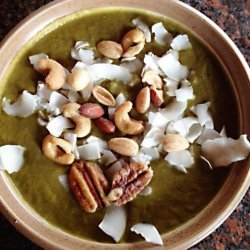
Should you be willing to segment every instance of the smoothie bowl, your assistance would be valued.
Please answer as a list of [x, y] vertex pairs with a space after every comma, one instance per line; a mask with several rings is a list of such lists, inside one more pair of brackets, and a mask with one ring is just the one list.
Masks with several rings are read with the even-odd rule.
[[248, 67], [240, 53], [224, 33], [206, 18], [187, 6], [175, 1], [152, 1], [138, 1], [134, 4], [127, 1], [70, 1], [52, 3], [31, 16], [12, 32], [3, 44], [0, 51], [1, 80], [0, 89], [1, 103], [0, 120], [0, 166], [1, 172], [0, 192], [1, 210], [19, 230], [42, 247], [51, 249], [110, 248], [156, 247], [160, 245], [172, 249], [188, 248], [214, 230], [232, 212], [249, 186], [249, 157], [250, 145], [248, 141], [249, 103], [247, 96], [249, 92], [249, 77]]

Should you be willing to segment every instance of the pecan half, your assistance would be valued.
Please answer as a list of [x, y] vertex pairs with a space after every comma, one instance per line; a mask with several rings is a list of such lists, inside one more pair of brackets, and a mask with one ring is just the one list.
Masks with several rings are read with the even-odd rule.
[[69, 176], [69, 180], [70, 186], [81, 208], [82, 208], [87, 212], [91, 213], [95, 212], [98, 207], [108, 206], [108, 202], [105, 197], [109, 190], [109, 185], [107, 180], [102, 171], [95, 163], [83, 161], [79, 163], [74, 163], [70, 170]]
[[136, 162], [134, 162], [121, 169], [121, 170], [114, 175], [112, 183], [112, 187], [110, 192], [107, 197], [108, 201], [113, 204], [120, 206], [126, 204], [126, 203], [131, 201], [149, 184], [153, 176], [153, 170], [146, 165], [141, 164]]

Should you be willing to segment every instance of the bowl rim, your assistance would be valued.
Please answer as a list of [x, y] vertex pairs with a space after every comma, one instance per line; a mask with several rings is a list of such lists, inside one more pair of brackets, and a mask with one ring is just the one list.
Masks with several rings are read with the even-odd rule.
[[[56, 228], [48, 224], [38, 216], [27, 212], [27, 204], [24, 202], [20, 203], [20, 199], [17, 197], [16, 192], [7, 179], [4, 173], [0, 173], [0, 193], [4, 195], [0, 195], [0, 210], [15, 227], [31, 240], [43, 247], [51, 249], [67, 249], [62, 245], [64, 241], [60, 241], [55, 242], [51, 236], [49, 240], [46, 236], [48, 227]], [[250, 157], [245, 161], [240, 163], [238, 168], [245, 166], [244, 173], [240, 173], [233, 168], [229, 177], [231, 181], [238, 176], [242, 176], [243, 182], [235, 186], [237, 193], [229, 199], [224, 206], [221, 203], [221, 208], [226, 208], [215, 216], [213, 222], [207, 223], [207, 227], [200, 232], [193, 234], [191, 238], [183, 240], [183, 238], [179, 238], [179, 244], [173, 243], [171, 249], [184, 249], [190, 247], [204, 238], [217, 228], [234, 210], [248, 189], [250, 181]], [[248, 65], [240, 51], [227, 35], [212, 21], [207, 17], [195, 9], [182, 2], [175, 0], [160, 0], [166, 6], [174, 6], [179, 9], [187, 11], [210, 27], [212, 31], [218, 35], [231, 51], [237, 60], [236, 64], [241, 65], [241, 72], [245, 75], [240, 78], [248, 80], [246, 85], [250, 86], [250, 74]], [[75, 7], [71, 6], [78, 0], [56, 0], [40, 8], [27, 17], [16, 26], [2, 41], [0, 45], [0, 55], [4, 55], [6, 49], [13, 48], [11, 42], [24, 31], [27, 32], [27, 27], [30, 27], [32, 22], [36, 22], [50, 11], [52, 13], [56, 9], [66, 5], [70, 10]], [[123, 243], [118, 245], [114, 244], [99, 243], [81, 240], [60, 231], [61, 236], [61, 240], [66, 237], [73, 241], [80, 241], [85, 244], [89, 248], [103, 248], [104, 245], [108, 249], [116, 247], [127, 249], [136, 246], [140, 248], [149, 247], [149, 244], [144, 242], [134, 243], [136, 244]], [[241, 109], [241, 130], [250, 135], [250, 129], [246, 126], [250, 123], [250, 118], [243, 114], [249, 114], [250, 108], [246, 107], [249, 101], [241, 100], [238, 95], [238, 100], [243, 111]], [[109, 0], [105, 1], [99, 0], [95, 0], [94, 3], [102, 2], [101, 7], [116, 3], [115, 6], [132, 7], [145, 4], [143, 0], [138, 0], [136, 4], [132, 1], [120, 0]], [[50, 22], [45, 23], [47, 24], [39, 25], [29, 33], [28, 38], [22, 40], [21, 47]], [[151, 0], [149, 5], [144, 9], [164, 15], [161, 11], [151, 10], [152, 6], [160, 2], [159, 0]], [[175, 230], [179, 234], [194, 222], [193, 219], [185, 223], [185, 227], [181, 227]], [[9, 64], [13, 58], [11, 58], [6, 65], [0, 64], [1, 69], [0, 78], [4, 75]], [[45, 227], [37, 231], [32, 227], [32, 222], [37, 228], [37, 223]], [[211, 211], [214, 204], [212, 202], [203, 210]], [[242, 87], [238, 86], [236, 93], [242, 93]], [[196, 215], [196, 222], [202, 216], [198, 215]], [[86, 5], [91, 5], [91, 0], [88, 0]], [[214, 51], [214, 49], [208, 43], [208, 47]], [[229, 187], [224, 185], [222, 189], [226, 189]], [[79, 7], [83, 3], [79, 0]], [[221, 55], [217, 49], [217, 56]], [[23, 213], [17, 212], [17, 209], [21, 210]], [[227, 68], [229, 65], [223, 65]], [[57, 15], [54, 19], [58, 19]], [[52, 17], [49, 21], [53, 21]], [[17, 208], [13, 205], [16, 204]], [[167, 239], [168, 237], [162, 236]]]

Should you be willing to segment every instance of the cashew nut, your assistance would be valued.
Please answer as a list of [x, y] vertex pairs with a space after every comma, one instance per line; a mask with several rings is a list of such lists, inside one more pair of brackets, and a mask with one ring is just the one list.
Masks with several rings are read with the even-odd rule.
[[65, 104], [62, 108], [62, 112], [63, 116], [64, 116], [71, 119], [75, 124], [76, 126], [74, 130], [74, 133], [78, 136], [76, 137], [80, 138], [87, 136], [90, 133], [91, 129], [91, 120], [88, 118], [82, 116], [78, 113], [78, 109], [82, 106], [76, 103], [67, 103], [69, 104]]
[[124, 52], [123, 57], [132, 57], [140, 53], [140, 52], [143, 48], [145, 44], [145, 36], [143, 32], [141, 30], [137, 29], [132, 29], [134, 30], [131, 30], [127, 33], [125, 35], [122, 39], [121, 42]]
[[88, 71], [81, 69], [77, 69], [79, 70], [75, 70], [68, 76], [67, 80], [68, 84], [72, 87], [77, 91], [83, 90], [86, 86], [90, 84], [92, 80], [90, 75]]
[[120, 131], [127, 134], [132, 135], [134, 135], [142, 133], [144, 129], [143, 122], [134, 119], [129, 116], [129, 113], [132, 109], [133, 104], [129, 101], [126, 101], [118, 107], [116, 108], [114, 116], [114, 120], [115, 124]]
[[68, 165], [73, 163], [75, 159], [75, 157], [73, 153], [71, 153], [72, 149], [72, 147], [70, 143], [65, 140], [58, 138], [55, 137], [51, 135], [47, 135], [44, 139], [43, 141], [42, 148], [43, 154], [48, 158], [54, 161], [59, 164], [64, 165]]
[[41, 59], [41, 60], [37, 62], [38, 63], [34, 65], [35, 70], [36, 70], [39, 72], [47, 75], [45, 79], [45, 83], [46, 83], [49, 89], [53, 90], [57, 90], [61, 88], [64, 84], [66, 80], [66, 72], [63, 66], [54, 60], [50, 59]]

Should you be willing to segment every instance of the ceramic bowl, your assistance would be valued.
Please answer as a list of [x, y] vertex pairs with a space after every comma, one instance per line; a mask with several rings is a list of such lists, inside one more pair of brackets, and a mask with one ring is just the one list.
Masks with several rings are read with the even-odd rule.
[[[35, 12], [23, 21], [6, 37], [1, 46], [0, 51], [0, 80], [6, 72], [6, 70], [18, 51], [34, 36], [48, 24], [62, 17], [77, 11], [99, 7], [116, 6], [134, 8], [138, 8], [154, 12], [172, 19], [189, 29], [209, 47], [218, 57], [225, 69], [231, 79], [239, 110], [240, 124], [240, 133], [250, 135], [250, 103], [249, 99], [250, 87], [250, 75], [248, 66], [242, 55], [235, 45], [221, 29], [209, 19], [194, 9], [178, 1], [170, 0], [149, 0], [151, 1], [139, 0], [135, 1], [129, 0], [65, 0], [52, 2]], [[0, 205], [1, 211], [17, 229], [30, 239], [40, 246], [47, 249], [96, 249], [100, 248], [105, 249], [120, 249], [157, 247], [142, 241], [137, 243], [129, 244], [103, 244], [79, 239], [63, 232], [49, 224], [34, 212], [22, 201], [4, 173], [0, 172]], [[211, 202], [194, 218], [175, 230], [168, 233], [163, 236], [165, 249], [185, 249], [190, 247], [204, 238], [217, 228], [230, 214], [235, 208], [242, 198], [249, 186], [250, 180], [250, 157], [248, 159], [237, 164], [237, 167], [232, 167], [229, 175], [223, 186]]]

